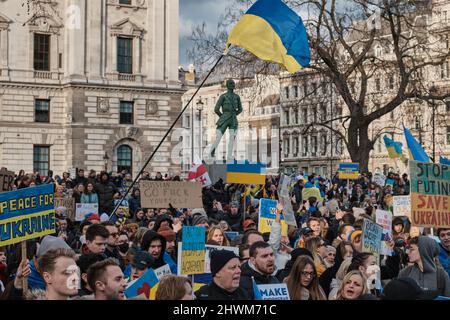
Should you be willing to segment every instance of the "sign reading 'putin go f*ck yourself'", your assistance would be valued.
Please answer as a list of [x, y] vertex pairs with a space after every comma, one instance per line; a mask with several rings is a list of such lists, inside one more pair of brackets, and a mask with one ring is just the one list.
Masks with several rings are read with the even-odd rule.
[[21, 189], [14, 191], [0, 194], [0, 246], [4, 246], [35, 238], [41, 237], [55, 232], [54, 188], [54, 184], [45, 185]]

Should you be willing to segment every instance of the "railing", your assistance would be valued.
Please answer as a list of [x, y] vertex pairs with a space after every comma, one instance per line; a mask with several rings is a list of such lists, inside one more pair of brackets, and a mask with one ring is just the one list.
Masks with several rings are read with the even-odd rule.
[[134, 76], [136, 75], [128, 74], [119, 74], [118, 76], [118, 80], [123, 81], [129, 81], [134, 82], [136, 77]]
[[47, 71], [34, 71], [34, 78], [41, 79], [52, 79], [52, 73]]

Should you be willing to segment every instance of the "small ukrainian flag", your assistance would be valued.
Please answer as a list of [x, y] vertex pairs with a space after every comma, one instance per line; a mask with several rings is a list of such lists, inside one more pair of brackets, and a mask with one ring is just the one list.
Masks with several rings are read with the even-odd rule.
[[249, 185], [253, 184], [258, 185], [265, 185], [265, 175], [261, 173], [266, 171], [266, 165], [261, 163], [251, 164], [247, 161], [241, 164], [236, 161], [235, 162], [227, 164], [227, 183], [247, 184]]
[[388, 151], [389, 157], [393, 159], [398, 158], [404, 160], [405, 158], [403, 154], [402, 148], [403, 144], [401, 142], [397, 142], [392, 139], [388, 138], [386, 135], [383, 137], [385, 144], [385, 145]]

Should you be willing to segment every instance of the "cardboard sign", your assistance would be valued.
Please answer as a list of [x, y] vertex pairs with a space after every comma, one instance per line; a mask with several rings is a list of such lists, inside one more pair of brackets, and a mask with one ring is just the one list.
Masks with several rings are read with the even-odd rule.
[[82, 221], [84, 220], [86, 215], [93, 214], [98, 214], [98, 204], [76, 203], [76, 216], [75, 220], [78, 221]]
[[416, 226], [440, 228], [450, 228], [450, 166], [430, 163], [423, 163], [410, 161], [410, 169], [411, 185], [410, 189], [411, 195], [411, 223]]
[[345, 180], [349, 179], [350, 180], [355, 180], [359, 178], [359, 164], [355, 163], [340, 163], [338, 169], [339, 179]]
[[381, 242], [383, 234], [383, 228], [377, 224], [370, 220], [364, 219], [363, 231], [362, 236], [362, 252], [369, 252], [373, 253], [378, 258], [381, 251]]
[[280, 198], [280, 202], [283, 206], [283, 215], [285, 219], [287, 225], [289, 225], [293, 226], [297, 228], [297, 222], [295, 218], [295, 214], [292, 205], [290, 197], [286, 197], [282, 196]]
[[394, 196], [393, 199], [393, 212], [394, 216], [407, 216], [409, 219], [411, 216], [411, 197], [409, 196]]
[[[258, 232], [264, 233], [271, 232], [272, 228], [272, 224], [275, 220], [276, 216], [276, 207], [278, 202], [275, 200], [261, 198], [259, 206], [260, 210], [259, 211], [259, 215]], [[287, 227], [286, 222], [282, 214], [281, 216], [282, 236], [287, 236]]]
[[386, 177], [382, 174], [378, 172], [379, 173], [375, 173], [372, 178], [372, 182], [373, 182], [378, 185], [382, 187], [385, 186]]
[[54, 199], [55, 205], [55, 209], [56, 209], [61, 206], [66, 208], [67, 210], [67, 217], [72, 220], [76, 219], [75, 218], [75, 199], [71, 197], [69, 198], [56, 198]]
[[14, 172], [10, 171], [8, 171], [4, 168], [3, 167], [0, 171], [0, 193], [2, 192], [6, 192], [11, 191], [11, 184], [13, 183], [14, 179]]
[[145, 274], [138, 279], [130, 283], [127, 287], [124, 293], [127, 299], [142, 296], [150, 300], [155, 300], [155, 296], [159, 281], [153, 269], [150, 268]]
[[263, 300], [290, 300], [288, 289], [286, 283], [280, 283], [278, 284], [257, 285], [258, 288], [261, 294], [262, 301]]
[[44, 185], [26, 188], [0, 194], [0, 246], [5, 246], [55, 233], [56, 222], [55, 220], [54, 197], [54, 184], [46, 184]]
[[154, 270], [156, 276], [158, 280], [158, 281], [162, 279], [161, 278], [167, 275], [173, 274], [172, 273], [170, 269], [170, 266], [167, 264], [166, 264], [161, 267]]
[[203, 208], [202, 195], [202, 182], [188, 182], [166, 181], [140, 181], [141, 203], [142, 207], [147, 208], [169, 208], [169, 203], [176, 208]]
[[283, 175], [282, 174], [278, 187], [278, 192], [279, 196], [288, 197], [289, 197], [289, 195], [291, 187], [291, 179], [289, 176]]
[[70, 168], [68, 171], [71, 179], [76, 179], [77, 168]]
[[388, 245], [389, 241], [393, 240], [392, 231], [392, 216], [390, 212], [382, 210], [377, 210], [376, 213], [376, 223], [383, 227], [383, 232], [381, 245], [381, 249], [380, 253], [383, 255], [387, 255], [391, 256], [392, 255], [392, 251]]
[[206, 230], [205, 227], [187, 226], [183, 226], [182, 233], [182, 240], [183, 238], [181, 253], [181, 273], [179, 274], [186, 275], [201, 274], [205, 272], [205, 234]]

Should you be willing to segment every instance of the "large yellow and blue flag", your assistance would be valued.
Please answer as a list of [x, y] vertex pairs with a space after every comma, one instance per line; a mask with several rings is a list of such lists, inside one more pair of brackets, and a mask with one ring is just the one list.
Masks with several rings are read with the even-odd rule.
[[398, 158], [404, 160], [405, 158], [403, 154], [402, 148], [403, 144], [401, 142], [397, 142], [392, 139], [388, 138], [386, 135], [383, 137], [385, 144], [385, 145], [388, 151], [389, 157], [393, 159]]
[[405, 138], [407, 143], [409, 154], [409, 160], [412, 161], [426, 162], [430, 162], [430, 159], [423, 148], [422, 147], [413, 136], [410, 131], [405, 127], [404, 126], [404, 130]]
[[292, 74], [309, 65], [310, 61], [310, 50], [306, 30], [303, 24], [301, 17], [280, 0], [258, 0], [240, 19], [231, 32], [228, 39], [226, 47], [226, 52], [232, 44], [243, 48], [263, 60], [274, 62], [279, 64]]
[[247, 161], [244, 163], [239, 163], [235, 161], [231, 163], [227, 163], [227, 183], [247, 184], [264, 185], [265, 183], [265, 175], [266, 165], [261, 163], [252, 164]]

